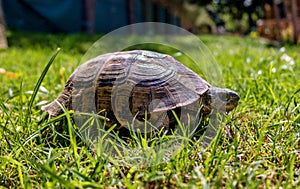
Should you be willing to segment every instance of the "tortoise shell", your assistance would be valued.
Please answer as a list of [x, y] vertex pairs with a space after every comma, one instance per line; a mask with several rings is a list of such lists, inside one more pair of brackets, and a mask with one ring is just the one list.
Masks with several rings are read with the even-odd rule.
[[141, 122], [145, 120], [145, 116], [153, 121], [152, 124], [158, 128], [170, 126], [170, 110], [177, 110], [184, 107], [189, 111], [197, 111], [201, 105], [202, 98], [207, 96], [208, 91], [212, 86], [194, 72], [177, 61], [172, 56], [155, 52], [142, 50], [134, 50], [104, 54], [92, 59], [81, 65], [75, 70], [68, 80], [63, 91], [58, 98], [48, 105], [42, 107], [42, 110], [47, 112], [52, 116], [56, 116], [64, 113], [62, 106], [75, 111], [84, 112], [96, 112], [107, 117], [106, 126], [110, 127], [115, 124], [121, 127], [127, 124], [133, 119]]

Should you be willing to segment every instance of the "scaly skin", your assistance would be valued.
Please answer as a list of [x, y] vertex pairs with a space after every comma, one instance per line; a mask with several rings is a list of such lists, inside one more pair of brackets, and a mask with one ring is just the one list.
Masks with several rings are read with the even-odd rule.
[[203, 101], [202, 103], [205, 108], [209, 111], [215, 110], [224, 111], [228, 112], [234, 109], [238, 104], [238, 102], [240, 98], [238, 94], [236, 92], [226, 88], [211, 87], [203, 96]]

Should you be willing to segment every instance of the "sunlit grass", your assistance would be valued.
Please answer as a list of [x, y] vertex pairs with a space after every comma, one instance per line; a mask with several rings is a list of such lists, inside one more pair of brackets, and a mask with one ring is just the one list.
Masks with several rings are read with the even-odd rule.
[[[278, 48], [268, 47], [256, 39], [246, 38], [215, 36], [199, 36], [211, 51], [222, 72], [223, 86], [237, 91], [241, 97], [239, 106], [225, 118], [219, 133], [208, 149], [202, 149], [199, 142], [187, 144], [185, 148], [168, 161], [152, 166], [136, 166], [132, 164], [121, 163], [110, 157], [102, 156], [100, 152], [92, 150], [77, 137], [78, 132], [68, 112], [64, 115], [68, 118], [61, 132], [55, 122], [45, 119], [44, 115], [40, 110], [41, 105], [54, 99], [62, 89], [67, 78], [79, 64], [82, 55], [99, 36], [91, 36], [79, 34], [73, 35], [48, 35], [10, 32], [8, 40], [11, 48], [0, 52], [0, 67], [16, 75], [16, 78], [0, 74], [0, 185], [8, 187], [64, 187], [77, 188], [89, 187], [102, 188], [112, 186], [131, 188], [155, 187], [160, 188], [164, 187], [205, 188], [209, 187], [220, 188], [256, 188], [261, 187], [272, 188], [294, 188], [300, 185], [300, 107], [299, 103], [300, 93], [300, 85], [299, 81], [300, 69], [299, 47], [289, 46]], [[62, 49], [52, 64], [38, 91], [34, 89], [47, 63], [58, 47]], [[29, 103], [36, 91], [35, 101]], [[141, 148], [145, 147], [141, 139]]]

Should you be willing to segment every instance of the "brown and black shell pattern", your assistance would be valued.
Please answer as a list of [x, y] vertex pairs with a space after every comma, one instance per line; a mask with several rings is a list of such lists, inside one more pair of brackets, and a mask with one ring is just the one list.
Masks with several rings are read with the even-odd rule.
[[92, 59], [81, 65], [75, 70], [68, 80], [62, 93], [51, 103], [42, 107], [42, 110], [47, 112], [52, 116], [58, 116], [64, 112], [62, 106], [75, 111], [84, 112], [101, 112], [100, 114], [107, 117], [106, 126], [109, 127], [116, 124], [118, 129], [135, 119], [137, 127], [141, 126], [144, 119], [151, 120], [151, 124], [158, 129], [165, 127], [169, 127], [170, 123], [175, 121], [170, 119], [170, 110], [180, 111], [180, 108], [186, 107], [192, 111], [196, 111], [200, 108], [201, 98], [208, 90], [211, 86], [206, 81], [176, 60], [172, 56], [155, 52], [142, 50], [134, 50], [104, 54]]

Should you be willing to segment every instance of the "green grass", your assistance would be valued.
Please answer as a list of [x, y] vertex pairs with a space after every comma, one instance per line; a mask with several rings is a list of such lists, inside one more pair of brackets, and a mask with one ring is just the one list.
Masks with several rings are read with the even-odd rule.
[[[189, 145], [169, 161], [149, 167], [145, 166], [133, 166], [104, 158], [98, 152], [94, 153], [75, 138], [75, 132], [70, 121], [66, 125], [66, 131], [71, 134], [62, 133], [71, 141], [64, 145], [54, 141], [62, 135], [57, 133], [53, 125], [45, 120], [41, 122], [43, 115], [40, 109], [41, 105], [54, 99], [62, 89], [68, 77], [80, 63], [80, 58], [93, 42], [100, 37], [80, 34], [68, 35], [57, 35], [29, 33], [8, 32], [9, 49], [0, 51], [0, 68], [6, 69], [6, 74], [0, 74], [0, 186], [9, 187], [29, 188], [34, 187], [51, 188], [101, 188], [113, 186], [128, 188], [211, 188], [294, 188], [300, 186], [300, 82], [299, 84], [300, 66], [299, 46], [287, 46], [283, 48], [276, 48], [268, 47], [257, 39], [222, 36], [199, 36], [212, 52], [216, 61], [221, 68], [223, 79], [223, 85], [240, 93], [241, 99], [238, 107], [226, 117], [222, 125], [221, 131], [209, 148], [203, 150], [198, 143]], [[52, 64], [38, 91], [34, 91], [36, 85], [47, 63], [58, 47], [62, 49]], [[30, 100], [35, 92], [37, 93], [31, 107]], [[47, 129], [46, 135], [39, 132]]]

